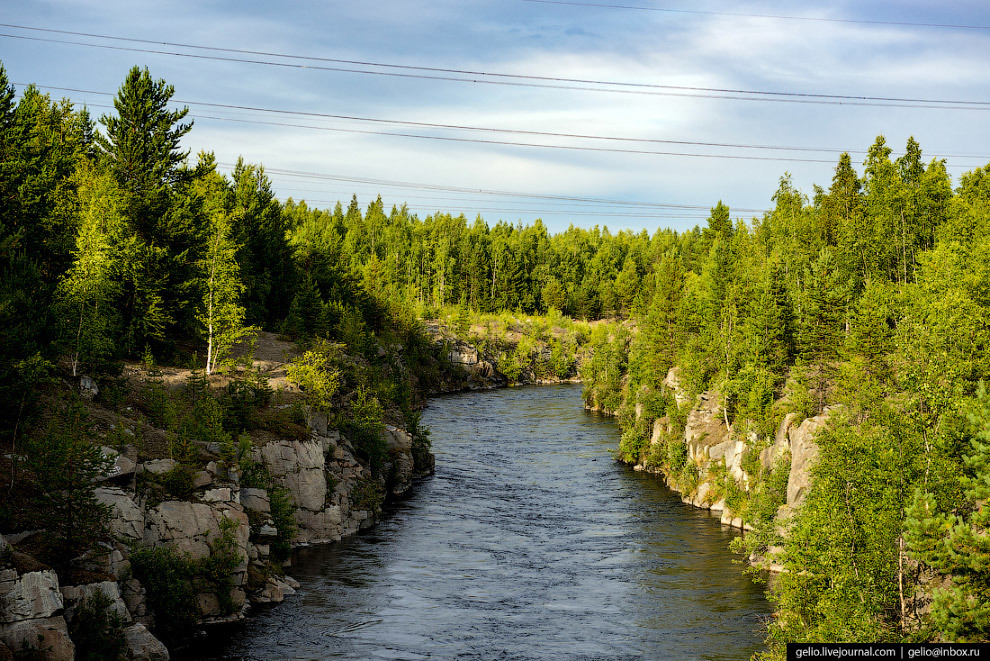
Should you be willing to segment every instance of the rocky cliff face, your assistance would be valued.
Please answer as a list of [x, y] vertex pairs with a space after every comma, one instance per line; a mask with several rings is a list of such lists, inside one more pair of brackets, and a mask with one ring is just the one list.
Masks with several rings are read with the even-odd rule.
[[[120, 452], [104, 447], [116, 464], [94, 493], [112, 511], [111, 526], [116, 542], [74, 563], [102, 580], [76, 585], [62, 585], [52, 569], [31, 567], [30, 558], [17, 561], [7, 542], [19, 543], [27, 535], [0, 541], [0, 660], [10, 650], [35, 649], [45, 660], [73, 659], [74, 645], [68, 634], [76, 605], [99, 590], [122, 618], [129, 659], [169, 659], [169, 652], [155, 636], [155, 614], [144, 585], [134, 578], [130, 560], [135, 549], [167, 547], [193, 563], [211, 558], [225, 534], [233, 558], [229, 592], [221, 595], [215, 587], [199, 582], [196, 599], [201, 624], [227, 622], [245, 617], [253, 604], [279, 602], [299, 586], [274, 561], [271, 545], [284, 534], [273, 514], [272, 498], [267, 489], [247, 486], [241, 472], [224, 467], [216, 448], [205, 448], [208, 461], [192, 474], [191, 493], [181, 499], [160, 499], [142, 485], [159, 481], [176, 468], [176, 461], [165, 459], [139, 461], [136, 448], [128, 446]], [[392, 425], [382, 430], [389, 454], [379, 477], [360, 461], [348, 439], [316, 416], [308, 439], [274, 439], [253, 449], [253, 459], [288, 496], [296, 524], [289, 541], [293, 546], [335, 541], [376, 523], [385, 489], [391, 497], [407, 494], [417, 474], [430, 473], [432, 465], [416, 466], [411, 435]]]
[[[788, 414], [781, 423], [770, 446], [759, 450], [758, 460], [747, 460], [757, 449], [757, 439], [754, 433], [744, 437], [727, 424], [719, 394], [713, 390], [699, 395], [687, 417], [682, 439], [686, 447], [688, 466], [692, 467], [697, 479], [687, 487], [672, 474], [663, 474], [669, 487], [680, 494], [685, 503], [721, 514], [721, 523], [751, 531], [752, 525], [727, 505], [724, 496], [724, 479], [731, 479], [739, 490], [747, 492], [753, 487], [757, 476], [749, 473], [756, 465], [771, 471], [781, 460], [788, 461], [787, 497], [777, 514], [778, 520], [784, 521], [804, 501], [811, 484], [811, 469], [817, 457], [818, 447], [814, 440], [817, 433], [827, 422], [835, 408], [828, 408], [820, 415], [799, 421], [793, 413]], [[654, 421], [650, 443], [652, 447], [662, 443], [674, 431], [667, 417]], [[664, 381], [664, 386], [671, 390], [678, 405], [683, 405], [686, 399], [677, 376], [677, 369], [672, 368]], [[659, 471], [641, 463], [636, 469]]]

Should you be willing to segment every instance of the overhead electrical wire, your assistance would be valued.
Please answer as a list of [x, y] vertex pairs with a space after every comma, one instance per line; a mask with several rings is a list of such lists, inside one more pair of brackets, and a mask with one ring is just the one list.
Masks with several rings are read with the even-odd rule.
[[[710, 211], [712, 205], [695, 205], [659, 202], [632, 201], [580, 196], [556, 195], [466, 187], [449, 186], [360, 177], [277, 168], [265, 167], [266, 174], [273, 174], [308, 180], [323, 180], [374, 185], [383, 187], [464, 193], [493, 196], [531, 199], [594, 203], [603, 205], [642, 208]], [[749, 213], [763, 213], [762, 209], [738, 208], [734, 211]], [[233, 163], [218, 163], [224, 167], [234, 167]]]
[[[304, 111], [298, 111], [231, 104], [175, 99], [173, 103], [222, 109], [313, 118], [455, 130], [589, 140], [678, 145], [792, 152], [865, 153], [865, 150], [848, 150], [830, 148], [745, 144], [596, 135], [552, 132], [427, 122], [411, 120], [397, 120]], [[562, 150], [701, 158], [817, 163], [833, 163], [834, 160], [741, 154], [724, 154], [677, 152], [639, 149], [627, 149], [536, 143], [403, 133], [392, 131], [376, 131], [259, 120], [198, 114], [194, 114], [193, 118], [227, 122], [278, 126], [345, 133], [379, 135], [450, 142], [461, 142]], [[75, 88], [38, 85], [40, 89], [45, 89], [103, 96], [113, 96], [109, 93]], [[979, 155], [953, 154], [942, 158], [985, 159]]]
[[[470, 83], [628, 94], [812, 104], [945, 109], [990, 110], [990, 101], [980, 101], [827, 94], [666, 85], [476, 71], [437, 67], [430, 67], [275, 53], [122, 37], [0, 23], [2, 27], [128, 42], [161, 44], [171, 47], [319, 62], [330, 62], [346, 65], [425, 72], [431, 73], [410, 73], [350, 68], [346, 66], [328, 66], [222, 56], [113, 45], [4, 33], [0, 33], [0, 37], [81, 46], [102, 49], [156, 54], [197, 59], [233, 62], [288, 68], [318, 70], [419, 79], [428, 79]], [[484, 78], [465, 78], [460, 76], [480, 76]]]
[[990, 30], [990, 25], [982, 25], [901, 21], [887, 20], [852, 19], [765, 14], [678, 9], [609, 3], [580, 2], [572, 0], [522, 0], [531, 3], [601, 8], [636, 10], [671, 13], [713, 16], [725, 16], [749, 18], [763, 18], [784, 20], [876, 25], [980, 30]]

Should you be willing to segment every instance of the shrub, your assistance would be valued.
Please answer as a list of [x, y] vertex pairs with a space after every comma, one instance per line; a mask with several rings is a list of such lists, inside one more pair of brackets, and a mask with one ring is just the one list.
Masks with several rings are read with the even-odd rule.
[[199, 563], [198, 569], [201, 576], [209, 582], [218, 599], [221, 611], [228, 615], [234, 612], [235, 607], [230, 593], [234, 587], [233, 572], [240, 563], [242, 558], [238, 552], [235, 533], [237, 526], [237, 522], [229, 518], [223, 518], [220, 522], [220, 535], [212, 542], [210, 555]]
[[113, 601], [101, 590], [97, 590], [94, 594], [83, 599], [74, 609], [74, 616], [69, 627], [70, 637], [75, 645], [76, 659], [80, 661], [117, 661], [125, 658], [126, 646], [123, 630], [124, 623], [120, 615], [111, 608]]
[[373, 474], [377, 474], [381, 471], [386, 455], [387, 445], [382, 433], [384, 424], [383, 419], [384, 413], [381, 405], [376, 397], [366, 388], [362, 386], [357, 389], [350, 410], [350, 417], [341, 420], [340, 428], [351, 442], [356, 450], [364, 454], [369, 460]]
[[313, 410], [327, 412], [331, 410], [332, 398], [340, 384], [340, 372], [336, 366], [336, 361], [340, 354], [340, 347], [319, 339], [314, 347], [292, 362], [287, 368], [287, 379], [300, 387], [305, 395], [307, 426]]
[[49, 427], [42, 436], [31, 439], [26, 446], [27, 467], [34, 477], [36, 489], [32, 493], [32, 508], [37, 517], [35, 523], [46, 529], [46, 539], [56, 554], [55, 562], [66, 563], [99, 542], [109, 539], [110, 508], [97, 500], [93, 492], [95, 482], [102, 475], [107, 473], [113, 462], [102, 454], [100, 447], [91, 441], [85, 411], [78, 400], [72, 399], [65, 403], [64, 408], [56, 412]]
[[131, 563], [135, 577], [140, 581], [147, 591], [148, 601], [155, 615], [156, 633], [166, 644], [172, 644], [185, 638], [192, 632], [198, 621], [199, 613], [195, 589], [192, 582], [196, 574], [194, 563], [170, 547], [141, 548], [132, 554]]
[[375, 514], [379, 513], [384, 502], [384, 493], [380, 484], [375, 480], [371, 478], [363, 478], [355, 483], [351, 491], [351, 508], [354, 510], [363, 510]]
[[288, 560], [291, 555], [292, 545], [292, 540], [296, 533], [297, 527], [295, 516], [295, 508], [288, 489], [279, 485], [271, 485], [268, 490], [271, 517], [274, 525], [278, 531], [276, 539], [271, 545], [270, 550], [272, 559], [280, 563]]

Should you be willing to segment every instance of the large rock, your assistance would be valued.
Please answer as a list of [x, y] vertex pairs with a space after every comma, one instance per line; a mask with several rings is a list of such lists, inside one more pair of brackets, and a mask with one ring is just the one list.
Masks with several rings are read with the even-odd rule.
[[103, 478], [107, 480], [122, 481], [130, 480], [134, 476], [137, 465], [137, 453], [136, 446], [125, 446], [123, 453], [112, 448], [105, 446], [100, 447], [102, 455], [114, 461], [108, 472]]
[[129, 661], [169, 661], [169, 652], [163, 643], [150, 633], [143, 624], [137, 623], [124, 629], [124, 634], [127, 648], [126, 657]]
[[263, 489], [251, 488], [242, 488], [240, 491], [240, 502], [242, 506], [246, 511], [251, 512], [251, 511], [266, 515], [270, 513], [270, 499], [267, 491]]
[[342, 518], [341, 509], [337, 506], [330, 506], [324, 510], [317, 512], [305, 510], [297, 510], [296, 515], [298, 529], [295, 541], [299, 543], [317, 543], [339, 541], [342, 535]]
[[0, 641], [10, 649], [20, 651], [24, 649], [36, 650], [38, 654], [34, 658], [39, 658], [45, 661], [73, 661], [75, 654], [74, 645], [69, 636], [65, 620], [61, 615], [44, 618], [18, 621], [11, 624], [0, 625]]
[[190, 555], [194, 560], [209, 557], [212, 542], [221, 535], [220, 522], [223, 518], [230, 518], [236, 522], [235, 535], [239, 552], [245, 567], [247, 560], [247, 544], [249, 533], [248, 517], [238, 506], [221, 504], [214, 507], [204, 503], [194, 503], [183, 501], [165, 501], [149, 511], [146, 518], [147, 524], [144, 533], [144, 543], [156, 546], [167, 545]]
[[143, 539], [145, 524], [145, 513], [135, 502], [128, 493], [122, 489], [114, 487], [101, 487], [94, 490], [94, 494], [99, 502], [112, 507], [112, 517], [110, 522], [111, 529], [115, 536], [129, 540], [139, 541]]
[[671, 367], [663, 381], [663, 385], [672, 391], [674, 396], [676, 405], [681, 408], [688, 398], [682, 387], [677, 367]]
[[57, 576], [53, 570], [45, 570], [26, 573], [16, 579], [5, 594], [0, 595], [0, 622], [11, 623], [33, 619], [48, 618], [63, 610], [63, 601]]
[[412, 486], [415, 469], [414, 460], [412, 454], [412, 436], [404, 430], [387, 424], [384, 433], [390, 459], [389, 473], [394, 477], [394, 481], [391, 485], [392, 492], [397, 495], [402, 495], [408, 492]]
[[781, 423], [776, 433], [774, 443], [769, 447], [762, 450], [760, 456], [760, 461], [763, 467], [768, 470], [773, 469], [775, 464], [779, 460], [790, 450], [789, 431], [797, 419], [797, 414], [792, 412], [787, 414]]
[[810, 470], [817, 458], [818, 452], [818, 445], [814, 442], [814, 438], [820, 428], [824, 426], [835, 407], [829, 407], [820, 415], [806, 419], [797, 427], [791, 426], [788, 431], [788, 436], [791, 455], [791, 466], [788, 480], [787, 495], [787, 505], [791, 508], [796, 508], [802, 503], [811, 487], [811, 475]]
[[178, 466], [178, 462], [173, 459], [159, 459], [147, 461], [142, 464], [143, 470], [147, 471], [151, 473], [160, 475], [168, 472]]
[[325, 458], [322, 444], [315, 441], [300, 442], [283, 440], [265, 445], [261, 450], [262, 458], [272, 475], [278, 479], [290, 492], [297, 507], [312, 511], [321, 511], [326, 503], [327, 489], [325, 473]]
[[118, 615], [124, 623], [130, 623], [132, 618], [119, 592], [118, 584], [114, 581], [104, 581], [104, 582], [75, 586], [63, 586], [61, 590], [66, 608], [66, 620], [71, 623], [75, 615], [75, 610], [83, 599], [91, 599], [97, 592], [101, 592], [111, 600], [110, 609]]
[[722, 406], [719, 402], [719, 396], [714, 390], [700, 394], [697, 406], [689, 413], [685, 428], [685, 441], [687, 445], [689, 458], [697, 462], [704, 462], [710, 460], [710, 449], [719, 445], [729, 439], [729, 431], [725, 424]]

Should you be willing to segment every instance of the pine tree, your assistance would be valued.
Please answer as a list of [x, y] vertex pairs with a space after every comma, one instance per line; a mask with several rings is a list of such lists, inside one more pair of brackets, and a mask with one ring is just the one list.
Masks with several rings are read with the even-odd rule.
[[179, 123], [188, 113], [188, 107], [174, 111], [168, 109], [168, 104], [174, 93], [174, 87], [166, 84], [164, 80], [153, 81], [148, 70], [134, 66], [128, 73], [114, 101], [118, 116], [104, 115], [100, 119], [106, 130], [106, 136], [96, 135], [96, 141], [100, 154], [107, 160], [118, 181], [125, 189], [143, 198], [159, 187], [175, 183], [179, 165], [188, 157], [188, 152], [179, 148], [180, 139], [190, 131], [193, 122]]
[[975, 411], [968, 416], [972, 429], [969, 454], [964, 457], [971, 474], [961, 479], [965, 488], [966, 501], [957, 514], [938, 512], [935, 496], [919, 489], [907, 513], [905, 539], [913, 556], [942, 574], [952, 576], [952, 586], [935, 590], [932, 617], [937, 629], [946, 639], [954, 641], [986, 641], [990, 635], [990, 522], [990, 397], [982, 382], [977, 393]]
[[823, 410], [827, 402], [830, 383], [834, 375], [834, 362], [838, 359], [843, 343], [843, 323], [846, 317], [849, 298], [848, 285], [841, 279], [832, 250], [826, 247], [821, 249], [818, 258], [805, 275], [807, 286], [804, 293], [800, 335], [802, 356], [812, 366], [817, 394], [818, 412]]
[[112, 463], [91, 440], [85, 411], [79, 402], [71, 400], [54, 416], [46, 434], [32, 439], [27, 449], [28, 467], [35, 476], [37, 488], [35, 503], [50, 542], [60, 561], [66, 563], [109, 536], [109, 507], [99, 503], [93, 492], [96, 480], [108, 471]]

